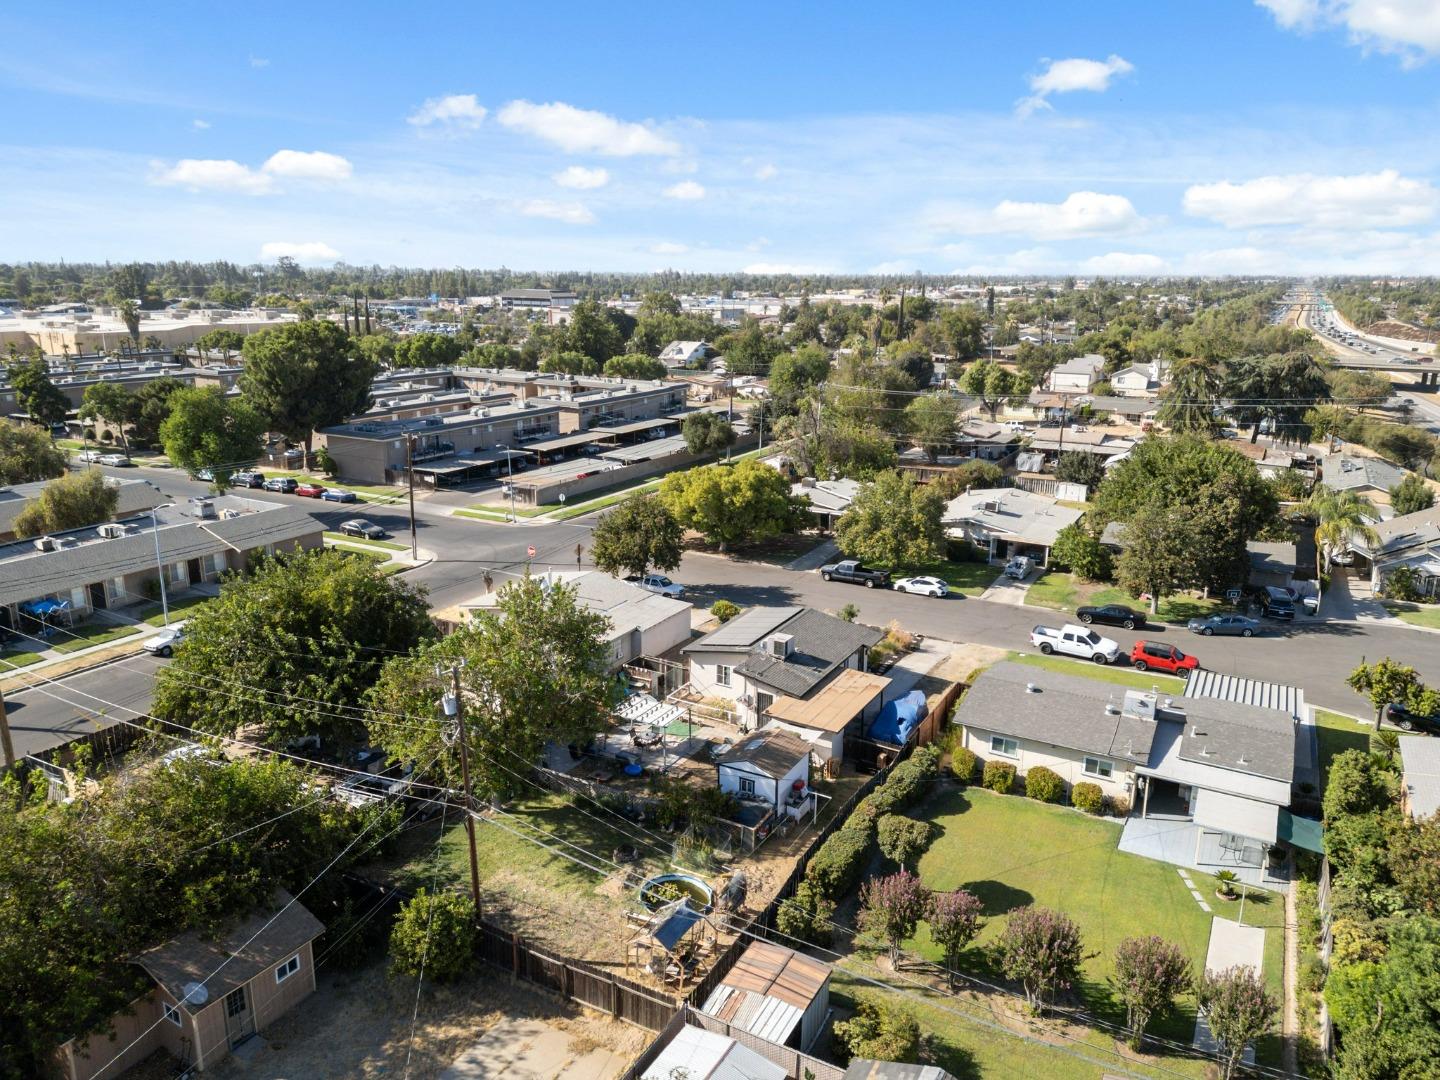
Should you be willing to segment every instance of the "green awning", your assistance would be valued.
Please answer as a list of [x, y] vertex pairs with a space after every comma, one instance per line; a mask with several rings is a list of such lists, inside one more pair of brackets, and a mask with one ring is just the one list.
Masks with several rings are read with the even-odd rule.
[[1278, 825], [1278, 838], [1294, 847], [1320, 854], [1325, 854], [1322, 823], [1318, 820], [1294, 815], [1287, 810], [1281, 809]]

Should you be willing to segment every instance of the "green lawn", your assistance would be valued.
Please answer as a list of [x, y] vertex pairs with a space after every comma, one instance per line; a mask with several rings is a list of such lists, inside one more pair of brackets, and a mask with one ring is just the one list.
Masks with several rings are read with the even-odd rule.
[[1026, 665], [1143, 690], [1158, 686], [1166, 693], [1178, 694], [1183, 691], [1184, 681], [1175, 677], [1151, 672], [1137, 672], [1127, 667], [1104, 665], [1061, 656], [1012, 652], [1007, 659]]
[[0, 650], [0, 674], [15, 668], [25, 667], [38, 662], [45, 658], [43, 652], [18, 649]]
[[898, 573], [893, 576], [934, 576], [946, 581], [952, 590], [967, 596], [979, 596], [999, 576], [1003, 568], [980, 562], [943, 560], [938, 562], [906, 568], [903, 574]]
[[[562, 521], [610, 507], [635, 494], [647, 494], [658, 489], [661, 481], [657, 479], [613, 493], [567, 505], [555, 503], [537, 507], [516, 507], [515, 514], [521, 518], [532, 518], [545, 517], [550, 520]], [[481, 520], [506, 521], [509, 511], [508, 506], [499, 504], [480, 504], [468, 508], [455, 511], [454, 516], [469, 517]]]
[[[169, 599], [168, 606], [171, 620], [175, 619], [178, 614], [216, 599], [216, 597], [202, 594]], [[159, 602], [145, 605], [130, 614], [137, 619], [152, 626], [160, 626], [164, 624], [164, 610]]]
[[139, 628], [132, 626], [114, 626], [109, 624], [96, 622], [73, 627], [57, 636], [59, 639], [53, 647], [57, 653], [70, 653], [133, 635], [139, 633]]
[[1345, 750], [1354, 749], [1365, 751], [1369, 749], [1371, 739], [1376, 729], [1373, 724], [1364, 724], [1340, 714], [1320, 709], [1315, 709], [1322, 791], [1327, 778], [1330, 764], [1334, 757]]
[[[1025, 604], [1072, 612], [1081, 604], [1122, 604], [1148, 613], [1148, 602], [1142, 601], [1118, 587], [1074, 580], [1069, 573], [1047, 572], [1031, 585], [1026, 596]], [[1224, 607], [1224, 601], [1188, 595], [1175, 595], [1160, 601], [1158, 614], [1150, 617], [1165, 622], [1182, 623], [1191, 618], [1210, 614]]]
[[1422, 605], [1385, 601], [1384, 605], [1388, 611], [1410, 625], [1440, 630], [1440, 605]]
[[324, 539], [358, 546], [366, 546], [393, 551], [410, 551], [410, 545], [406, 544], [380, 540], [363, 539], [349, 536], [338, 532], [327, 531], [323, 533]]
[[[939, 835], [919, 862], [919, 874], [931, 889], [969, 888], [985, 902], [987, 921], [976, 942], [980, 947], [995, 942], [1002, 933], [1007, 912], [1031, 904], [1062, 910], [1079, 925], [1087, 955], [1077, 990], [1089, 1011], [1108, 1021], [1123, 1024], [1124, 1011], [1109, 988], [1115, 946], [1125, 937], [1156, 934], [1180, 947], [1197, 968], [1203, 966], [1213, 916], [1202, 911], [1172, 865], [1119, 852], [1119, 824], [1015, 796], [1001, 796], [975, 787], [944, 790], [917, 814], [937, 824]], [[1269, 939], [1282, 939], [1283, 903], [1277, 895], [1263, 894], [1246, 902], [1246, 924], [1276, 927], [1267, 934], [1267, 981], [1280, 986], [1280, 946]], [[1188, 1003], [1153, 1028], [1156, 1034], [1188, 1042], [1193, 1034], [1194, 1006]], [[1000, 977], [982, 948], [973, 945], [962, 960], [962, 968], [987, 980]], [[923, 926], [912, 945], [917, 952], [936, 960], [940, 955]], [[1234, 919], [1239, 906], [1215, 901], [1215, 915]], [[1190, 872], [1202, 894], [1213, 894], [1202, 872]]]

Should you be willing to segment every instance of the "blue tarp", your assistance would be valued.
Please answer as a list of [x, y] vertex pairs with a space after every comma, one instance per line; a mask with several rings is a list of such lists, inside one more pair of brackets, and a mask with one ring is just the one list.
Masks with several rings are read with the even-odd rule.
[[668, 951], [672, 951], [690, 929], [704, 917], [701, 913], [691, 908], [686, 900], [681, 899], [661, 924], [652, 931], [652, 938]]
[[30, 602], [21, 606], [23, 610], [38, 616], [44, 616], [60, 610], [65, 610], [68, 606], [68, 602], [52, 600], [47, 598]]
[[884, 705], [875, 721], [870, 726], [868, 737], [874, 740], [900, 746], [905, 745], [926, 709], [926, 695], [923, 691], [913, 690], [904, 696]]

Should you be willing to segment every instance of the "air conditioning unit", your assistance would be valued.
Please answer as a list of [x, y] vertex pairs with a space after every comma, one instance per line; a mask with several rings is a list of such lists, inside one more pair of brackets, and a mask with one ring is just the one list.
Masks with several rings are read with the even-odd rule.
[[213, 519], [217, 516], [213, 499], [199, 497], [195, 497], [190, 500], [194, 508], [194, 514], [197, 518], [204, 519]]
[[232, 508], [228, 508], [220, 511], [219, 515], [220, 519], [227, 520], [237, 518], [241, 516], [241, 511]]
[[769, 654], [774, 658], [783, 660], [789, 655], [793, 642], [793, 636], [786, 634], [775, 634], [767, 641]]
[[97, 534], [104, 539], [116, 539], [131, 535], [137, 530], [132, 526], [115, 522], [101, 524], [97, 530]]
[[33, 543], [36, 550], [43, 552], [55, 551], [57, 546], [54, 538], [49, 536], [42, 536], [35, 539]]

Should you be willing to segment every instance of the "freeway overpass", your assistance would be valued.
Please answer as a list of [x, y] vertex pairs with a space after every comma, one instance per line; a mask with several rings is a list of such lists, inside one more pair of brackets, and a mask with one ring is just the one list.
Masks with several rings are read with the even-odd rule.
[[1296, 325], [1313, 332], [1330, 354], [1329, 363], [1336, 368], [1379, 371], [1408, 375], [1422, 393], [1431, 393], [1440, 390], [1440, 363], [1433, 354], [1431, 346], [1418, 342], [1405, 342], [1365, 334], [1348, 325], [1322, 296], [1316, 303], [1302, 297], [1285, 301], [1296, 316]]

